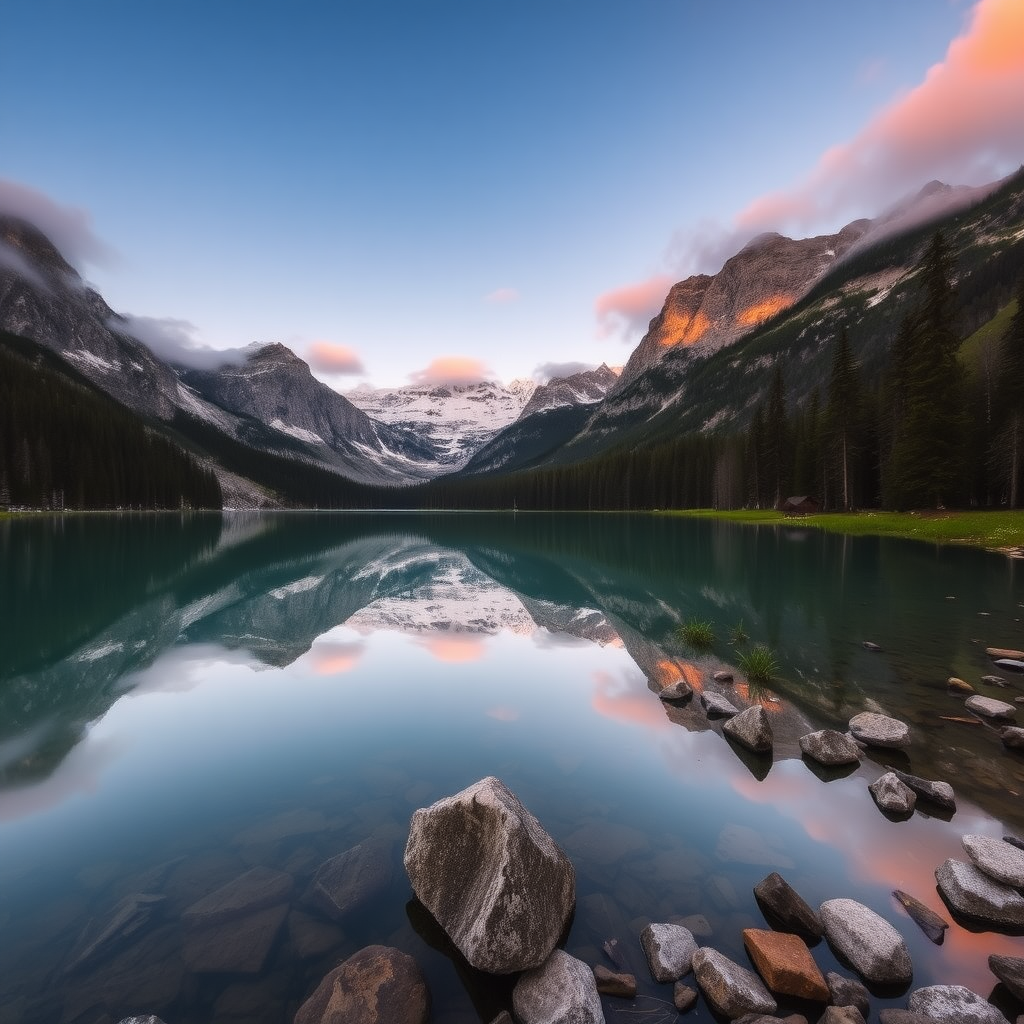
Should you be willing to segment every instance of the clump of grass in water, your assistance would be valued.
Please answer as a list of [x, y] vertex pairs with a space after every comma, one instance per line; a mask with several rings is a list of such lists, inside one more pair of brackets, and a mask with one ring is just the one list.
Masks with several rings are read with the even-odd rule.
[[709, 622], [700, 620], [692, 620], [677, 627], [677, 635], [688, 645], [694, 648], [701, 649], [710, 648], [715, 642], [715, 636], [713, 628]]
[[760, 644], [739, 655], [738, 662], [739, 666], [750, 682], [754, 683], [767, 684], [778, 671], [778, 665], [772, 650], [765, 645]]
[[746, 632], [741, 619], [732, 629], [730, 633], [731, 644], [740, 645], [745, 643], [749, 640], [749, 636]]

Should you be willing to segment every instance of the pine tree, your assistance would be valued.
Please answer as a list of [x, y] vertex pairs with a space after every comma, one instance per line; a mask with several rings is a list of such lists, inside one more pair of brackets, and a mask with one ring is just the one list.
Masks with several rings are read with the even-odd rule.
[[860, 453], [862, 441], [863, 405], [861, 384], [858, 365], [853, 358], [847, 333], [844, 327], [837, 339], [829, 383], [826, 415], [831, 461], [839, 487], [843, 509], [848, 510], [852, 507], [857, 460]]
[[780, 505], [790, 477], [790, 466], [792, 450], [790, 426], [786, 410], [786, 396], [780, 361], [776, 361], [771, 389], [765, 404], [762, 461], [764, 469], [764, 482], [768, 490], [765, 496], [775, 508]]
[[1024, 277], [1022, 277], [1017, 290], [1017, 309], [1003, 337], [1000, 347], [995, 401], [997, 418], [1001, 426], [997, 441], [997, 462], [1002, 470], [1002, 476], [1007, 486], [1009, 506], [1014, 509], [1019, 508], [1021, 478], [1024, 461]]

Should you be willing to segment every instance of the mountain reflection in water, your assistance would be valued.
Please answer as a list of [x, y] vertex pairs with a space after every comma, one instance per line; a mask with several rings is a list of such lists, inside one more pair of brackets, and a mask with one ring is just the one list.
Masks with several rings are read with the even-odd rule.
[[[362, 943], [394, 940], [423, 961], [438, 1005], [459, 1020], [494, 1008], [452, 974], [451, 963], [411, 923], [399, 850], [411, 810], [488, 774], [501, 775], [570, 854], [579, 872], [578, 910], [567, 948], [595, 963], [609, 922], [594, 900], [614, 901], [627, 931], [635, 918], [705, 913], [715, 930], [710, 943], [745, 963], [739, 929], [762, 924], [750, 887], [776, 866], [812, 904], [840, 895], [862, 899], [900, 927], [915, 959], [915, 983], [961, 982], [986, 995], [994, 982], [984, 962], [992, 951], [1021, 956], [1021, 939], [951, 927], [941, 949], [926, 941], [887, 892], [903, 888], [948, 918], [934, 885], [933, 869], [947, 857], [963, 857], [959, 835], [1024, 830], [1019, 803], [1024, 767], [987, 724], [966, 724], [961, 698], [946, 693], [945, 678], [961, 675], [990, 695], [1012, 700], [1019, 687], [989, 691], [976, 681], [990, 670], [984, 646], [1021, 646], [1021, 567], [999, 556], [956, 548], [646, 516], [298, 514], [34, 518], [0, 523], [6, 634], [0, 656], [0, 875], [20, 887], [0, 911], [0, 1005], [20, 1005], [25, 1019], [87, 1020], [89, 983], [58, 1007], [65, 961], [86, 920], [107, 912], [119, 890], [113, 875], [169, 861], [215, 863], [211, 878], [263, 861], [303, 878], [316, 863], [379, 831], [396, 844], [397, 881], [376, 917], [347, 929], [326, 960]], [[853, 774], [820, 776], [801, 761], [797, 739], [814, 728], [840, 727], [861, 710], [879, 710], [912, 723], [913, 743], [906, 751], [872, 751]], [[740, 709], [758, 701], [771, 713], [775, 755], [754, 757], [726, 740], [698, 702], [663, 705], [656, 692], [677, 680], [723, 692]], [[880, 815], [865, 787], [887, 764], [954, 783], [959, 807], [950, 821], [919, 811], [904, 823]], [[315, 983], [321, 960], [293, 964], [281, 942], [258, 978], [277, 1020], [285, 1020]], [[230, 984], [204, 976], [202, 982], [154, 985], [164, 1005], [128, 1008], [132, 1013], [172, 1008], [182, 1022], [231, 1009]], [[781, 667], [770, 689], [747, 685], [728, 635], [741, 622], [752, 643], [769, 643]], [[241, 843], [261, 821], [299, 805], [328, 823], [320, 837]], [[707, 654], [687, 649], [674, 629], [693, 618], [710, 621], [719, 640]], [[168, 918], [188, 906], [193, 884], [174, 890], [177, 867], [166, 876]], [[63, 915], [61, 931], [25, 923]], [[7, 939], [23, 928], [29, 937], [14, 954]], [[736, 673], [734, 685], [712, 681], [719, 668]], [[834, 962], [823, 947], [814, 952], [824, 970]]]

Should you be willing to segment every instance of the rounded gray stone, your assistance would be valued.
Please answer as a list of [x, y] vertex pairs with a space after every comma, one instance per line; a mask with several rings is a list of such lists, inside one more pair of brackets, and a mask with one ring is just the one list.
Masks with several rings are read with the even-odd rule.
[[974, 695], [966, 699], [965, 706], [974, 713], [984, 717], [1003, 720], [1013, 718], [1017, 712], [1014, 705], [997, 699], [980, 695]]
[[884, 774], [868, 786], [873, 797], [880, 808], [895, 814], [907, 814], [914, 809], [916, 802], [916, 793], [903, 783], [892, 771]]
[[1024, 897], [1014, 889], [987, 876], [973, 864], [950, 858], [945, 861], [935, 872], [940, 893], [953, 910], [965, 917], [979, 920], [994, 926], [1024, 927]]
[[648, 961], [652, 976], [657, 981], [663, 983], [672, 982], [677, 980], [690, 972], [693, 955], [698, 948], [692, 933], [684, 926], [666, 923], [653, 923], [644, 928], [639, 939]]
[[918, 989], [911, 993], [908, 1002], [910, 1012], [920, 1014], [936, 1024], [1006, 1024], [1006, 1018], [1001, 1012], [977, 994], [963, 986], [953, 985], [935, 985]]
[[523, 1024], [605, 1024], [601, 1000], [592, 971], [586, 964], [557, 948], [541, 966], [525, 972], [518, 980], [513, 990], [513, 1008], [517, 1019]]
[[692, 965], [697, 983], [704, 995], [715, 1011], [734, 1020], [748, 1013], [774, 1014], [777, 1009], [777, 1003], [757, 975], [735, 963], [711, 947], [700, 947], [693, 956]]
[[828, 941], [868, 983], [899, 985], [908, 984], [912, 977], [912, 964], [909, 952], [901, 935], [890, 923], [861, 903], [850, 899], [835, 899], [823, 902], [819, 910]]
[[1024, 852], [1002, 840], [980, 835], [963, 835], [962, 845], [976, 867], [993, 879], [1015, 888], [1024, 888]]
[[902, 748], [910, 745], [910, 730], [907, 724], [891, 717], [873, 712], [862, 712], [849, 720], [849, 730], [855, 738], [873, 746], [885, 748]]
[[741, 745], [756, 753], [763, 753], [773, 750], [773, 734], [767, 711], [759, 704], [755, 704], [729, 720], [723, 726], [723, 732]]
[[818, 763], [828, 766], [860, 763], [861, 751], [846, 735], [835, 730], [826, 729], [810, 733], [800, 737], [799, 743], [802, 753]]

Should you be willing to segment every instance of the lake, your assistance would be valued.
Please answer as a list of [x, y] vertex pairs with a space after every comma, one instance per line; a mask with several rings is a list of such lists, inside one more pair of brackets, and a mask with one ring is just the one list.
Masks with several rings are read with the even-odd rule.
[[[611, 936], [629, 943], [642, 993], [636, 1004], [605, 998], [607, 1020], [672, 1021], [671, 986], [652, 982], [635, 939], [645, 922], [684, 916], [704, 931], [698, 940], [747, 965], [740, 930], [766, 926], [751, 888], [776, 869], [814, 906], [833, 897], [860, 899], [903, 934], [914, 962], [914, 985], [961, 983], [988, 997], [994, 986], [987, 954], [1024, 955], [1024, 938], [974, 930], [954, 920], [941, 947], [931, 943], [890, 895], [900, 887], [952, 921], [935, 888], [934, 869], [949, 856], [964, 859], [961, 834], [1024, 835], [1024, 763], [945, 686], [951, 674], [1004, 701], [1024, 692], [1024, 677], [1004, 672], [1005, 689], [978, 682], [993, 669], [984, 648], [1024, 646], [1024, 562], [970, 549], [658, 516], [267, 514], [30, 517], [0, 523], [2, 618], [0, 652], [0, 1023], [110, 1024], [134, 1013], [157, 1013], [169, 1024], [287, 1022], [332, 966], [366, 944], [393, 944], [414, 956], [429, 980], [435, 1022], [486, 1023], [510, 1004], [510, 981], [476, 973], [457, 957], [412, 892], [400, 860], [412, 812], [489, 774], [504, 780], [568, 854], [577, 870], [577, 908], [564, 946], [592, 965]], [[186, 910], [256, 866], [291, 876], [290, 893], [273, 913], [262, 911], [238, 949], [197, 939]], [[817, 770], [799, 756], [798, 736], [823, 727], [840, 728], [862, 710], [883, 711], [912, 725], [912, 745], [904, 751], [871, 750], [849, 774]], [[303, 898], [320, 863], [371, 838], [385, 852], [392, 878], [342, 922], [323, 919]], [[775, 759], [744, 754], [694, 700], [668, 707], [656, 693], [679, 678], [768, 709], [775, 734]], [[889, 765], [954, 785], [959, 808], [952, 816], [919, 809], [904, 822], [882, 815], [866, 788]], [[753, 642], [771, 646], [780, 668], [769, 689], [748, 684], [735, 665]], [[718, 640], [707, 654], [687, 649], [675, 627], [694, 617], [712, 623]], [[812, 949], [820, 968], [848, 974], [823, 941]], [[874, 1007], [905, 1005], [906, 994], [881, 993]], [[686, 1020], [714, 1020], [703, 999]], [[722, 668], [735, 671], [735, 684], [711, 681]], [[131, 925], [107, 931], [115, 912]], [[729, 639], [740, 624], [748, 642]]]

